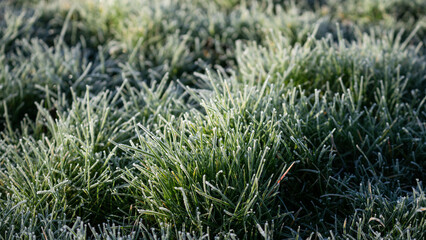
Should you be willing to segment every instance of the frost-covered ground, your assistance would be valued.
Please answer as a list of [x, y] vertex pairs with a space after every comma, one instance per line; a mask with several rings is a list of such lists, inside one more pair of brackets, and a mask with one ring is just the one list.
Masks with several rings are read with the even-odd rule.
[[426, 200], [425, 196], [426, 158], [426, 2], [421, 0], [349, 0], [261, 1], [217, 0], [213, 1], [195, 0], [52, 0], [48, 1], [4, 0], [0, 5], [0, 239], [284, 239], [288, 238], [311, 239], [426, 239]]

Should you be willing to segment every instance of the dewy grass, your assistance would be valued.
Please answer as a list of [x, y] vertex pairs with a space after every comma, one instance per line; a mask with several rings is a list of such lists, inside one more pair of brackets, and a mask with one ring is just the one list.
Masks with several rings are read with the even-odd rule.
[[423, 2], [373, 1], [339, 1], [211, 1], [187, 0], [135, 1], [53, 0], [40, 2], [20, 0], [0, 2], [0, 239], [284, 239], [424, 239], [426, 230], [426, 205], [424, 188], [426, 149], [426, 68]]

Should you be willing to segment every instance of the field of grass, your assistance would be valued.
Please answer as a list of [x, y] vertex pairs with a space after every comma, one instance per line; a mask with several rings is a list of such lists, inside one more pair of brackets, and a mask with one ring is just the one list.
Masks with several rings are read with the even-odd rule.
[[276, 0], [5, 0], [0, 2], [0, 239], [422, 239], [426, 238], [426, 49], [426, 0], [306, 0], [300, 1]]

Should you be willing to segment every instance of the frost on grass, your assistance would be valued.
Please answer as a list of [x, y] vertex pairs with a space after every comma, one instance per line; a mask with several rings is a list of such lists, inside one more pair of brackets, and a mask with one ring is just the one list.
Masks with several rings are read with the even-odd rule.
[[426, 149], [425, 98], [426, 93], [425, 22], [423, 1], [297, 1], [228, 1], [172, 0], [150, 1], [87, 0], [13, 1], [0, 1], [0, 238], [93, 239], [278, 239], [286, 238], [319, 239], [424, 239], [426, 230], [426, 205], [424, 189]]

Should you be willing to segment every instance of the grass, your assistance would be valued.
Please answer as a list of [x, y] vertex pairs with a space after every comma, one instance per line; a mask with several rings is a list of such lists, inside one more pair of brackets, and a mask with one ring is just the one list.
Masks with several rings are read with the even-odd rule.
[[126, 1], [59, 0], [39, 1], [0, 1], [0, 239], [352, 239], [424, 239], [426, 230], [425, 168], [426, 150], [426, 97], [425, 17], [423, 1], [307, 1], [200, 1], [196, 0]]

